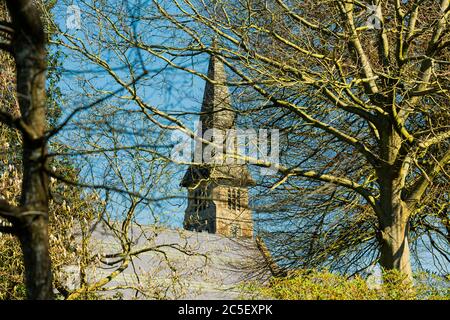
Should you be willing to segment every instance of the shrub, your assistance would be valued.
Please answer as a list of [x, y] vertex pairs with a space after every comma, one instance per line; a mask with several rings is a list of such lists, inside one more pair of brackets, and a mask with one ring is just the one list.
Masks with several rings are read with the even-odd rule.
[[[366, 279], [360, 276], [349, 277], [332, 273], [327, 271], [303, 270], [292, 272], [289, 276], [281, 278], [273, 278], [262, 286], [252, 283], [245, 286], [244, 292], [251, 293], [252, 297], [258, 299], [262, 298], [267, 299], [292, 300], [400, 300], [433, 299], [450, 299], [449, 282], [445, 280], [429, 275], [420, 274], [420, 277], [416, 277], [414, 285], [396, 272], [387, 272], [384, 276], [384, 281], [377, 286], [369, 286]], [[434, 279], [434, 285], [430, 285], [430, 279]]]

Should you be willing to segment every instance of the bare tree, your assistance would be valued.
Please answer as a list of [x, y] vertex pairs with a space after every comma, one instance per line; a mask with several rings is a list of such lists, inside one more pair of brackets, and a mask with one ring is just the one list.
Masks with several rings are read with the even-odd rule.
[[[286, 145], [283, 162], [277, 166], [280, 175], [269, 184], [269, 190], [285, 190], [298, 199], [302, 196], [304, 209], [316, 205], [315, 216], [307, 215], [315, 222], [301, 232], [309, 235], [310, 252], [321, 252], [315, 241], [332, 230], [329, 221], [344, 219], [343, 233], [334, 235], [345, 249], [345, 234], [357, 234], [351, 241], [360, 258], [371, 256], [370, 262], [379, 260], [384, 269], [396, 269], [411, 277], [410, 242], [416, 243], [428, 236], [429, 251], [448, 260], [448, 165], [450, 154], [448, 150], [448, 44], [449, 1], [366, 2], [346, 1], [193, 1], [187, 0], [164, 2], [154, 0], [152, 6], [137, 9], [131, 13], [123, 6], [97, 8], [95, 2], [85, 1], [86, 10], [99, 21], [108, 35], [104, 48], [119, 52], [121, 48], [134, 48], [144, 60], [157, 57], [169, 67], [185, 71], [210, 81], [193, 61], [201, 53], [213, 54], [226, 65], [235, 77], [225, 84], [236, 87], [245, 99], [240, 112], [258, 119], [257, 123], [283, 129]], [[87, 58], [108, 73], [118, 84], [129, 92], [132, 100], [158, 127], [188, 131], [180, 116], [162, 110], [147, 102], [135, 87], [129, 85], [113, 67], [70, 34], [65, 34], [66, 39], [62, 44]], [[332, 259], [345, 251], [335, 249], [322, 252], [321, 261]], [[259, 166], [267, 166], [265, 162], [252, 161]], [[367, 255], [377, 249], [379, 255]]]
[[[54, 115], [50, 103], [46, 97], [47, 63], [51, 56], [47, 54], [46, 47], [51, 37], [45, 32], [52, 28], [52, 17], [44, 3], [39, 1], [6, 1], [2, 13], [1, 34], [3, 39], [2, 46], [2, 104], [0, 113], [2, 150], [1, 159], [4, 166], [1, 171], [0, 234], [12, 234], [19, 239], [23, 254], [23, 265], [13, 237], [1, 237], [1, 255], [8, 258], [1, 265], [1, 272], [10, 272], [14, 288], [22, 275], [23, 267], [26, 280], [26, 294], [29, 299], [53, 299], [54, 288], [59, 296], [68, 299], [87, 298], [108, 290], [134, 290], [146, 296], [154, 296], [156, 288], [144, 288], [140, 283], [106, 287], [133, 264], [133, 259], [140, 254], [153, 251], [164, 253], [161, 247], [150, 243], [158, 231], [140, 231], [136, 223], [136, 215], [145, 211], [150, 214], [145, 220], [154, 222], [163, 215], [156, 211], [167, 193], [162, 186], [157, 193], [155, 185], [159, 180], [163, 185], [171, 170], [165, 170], [166, 160], [154, 154], [154, 145], [158, 143], [158, 135], [146, 135], [147, 130], [129, 125], [143, 120], [140, 114], [133, 118], [134, 112], [105, 102], [115, 95], [109, 93], [81, 106], [72, 114]], [[97, 225], [103, 226], [119, 246], [98, 251], [95, 245], [100, 240], [93, 237]], [[89, 272], [105, 266], [109, 269], [100, 279], [88, 277]], [[163, 247], [173, 247], [181, 253], [190, 253], [190, 249], [179, 245], [167, 245]], [[133, 241], [144, 233], [148, 240], [138, 246]], [[71, 97], [61, 97], [55, 103], [61, 108]], [[75, 286], [69, 286], [67, 282], [73, 275], [80, 279]], [[85, 117], [72, 118], [82, 110], [92, 111]], [[21, 297], [12, 292], [5, 297]], [[54, 89], [50, 82], [48, 89]], [[69, 270], [71, 265], [77, 271]], [[120, 115], [128, 115], [120, 120]], [[68, 132], [73, 135], [63, 137]]]
[[[257, 97], [259, 105], [247, 107], [246, 113], [265, 117], [263, 122], [284, 129], [289, 146], [285, 151], [284, 168], [280, 167], [281, 176], [271, 185], [273, 190], [284, 183], [294, 196], [297, 191], [304, 197], [303, 207], [316, 203], [329, 215], [325, 217], [317, 206], [315, 228], [309, 229], [311, 242], [329, 233], [329, 219], [349, 221], [346, 225], [350, 233], [367, 236], [352, 238], [358, 244], [375, 238], [379, 247], [381, 266], [386, 269], [396, 269], [411, 277], [410, 248], [411, 228], [433, 234], [430, 241], [436, 249], [436, 253], [448, 260], [448, 215], [447, 211], [449, 186], [447, 168], [450, 159], [448, 117], [448, 31], [449, 1], [366, 2], [346, 1], [317, 2], [313, 1], [192, 1], [186, 0], [165, 4], [154, 0], [161, 16], [167, 19], [168, 27], [179, 30], [180, 39], [190, 38], [188, 47], [178, 41], [178, 46], [148, 49], [166, 61], [185, 52], [206, 52], [220, 56], [248, 92]], [[203, 39], [215, 37], [217, 45], [211, 46]], [[327, 258], [340, 253], [334, 250]]]
[[[133, 174], [125, 172], [115, 164], [128, 153], [130, 159], [168, 164], [168, 135], [173, 129], [195, 136], [187, 123], [196, 112], [170, 109], [151, 99], [146, 91], [159, 77], [170, 77], [170, 71], [182, 70], [209, 82], [200, 62], [204, 54], [214, 55], [226, 65], [232, 78], [224, 84], [234, 87], [243, 124], [281, 129], [284, 148], [281, 163], [275, 164], [248, 158], [256, 166], [276, 165], [278, 176], [260, 180], [260, 190], [271, 199], [278, 198], [283, 206], [263, 206], [271, 224], [279, 217], [279, 227], [291, 226], [289, 234], [279, 230], [282, 241], [275, 242], [279, 260], [285, 259], [283, 250], [289, 248], [290, 260], [309, 260], [311, 265], [322, 265], [331, 260], [344, 262], [354, 247], [358, 252], [349, 260], [367, 259], [368, 264], [378, 260], [385, 269], [396, 269], [411, 277], [410, 248], [427, 236], [431, 253], [448, 258], [448, 165], [450, 154], [448, 150], [448, 44], [449, 1], [364, 2], [348, 1], [188, 1], [154, 1], [148, 7], [136, 6], [131, 2], [80, 1], [84, 16], [82, 29], [77, 34], [53, 25], [60, 37], [53, 43], [65, 49], [86, 66], [96, 68], [94, 73], [77, 74], [83, 84], [73, 96], [83, 93], [86, 104], [69, 106], [62, 121], [46, 133], [33, 123], [46, 116], [34, 105], [45, 93], [36, 81], [46, 81], [35, 62], [31, 69], [39, 76], [28, 79], [24, 61], [28, 55], [18, 55], [20, 49], [35, 60], [39, 57], [45, 61], [45, 51], [25, 49], [18, 44], [39, 41], [40, 35], [22, 39], [19, 35], [34, 31], [37, 22], [18, 24], [34, 10], [14, 11], [15, 6], [32, 1], [22, 1], [9, 4], [12, 24], [4, 23], [2, 30], [6, 35], [14, 30], [12, 52], [17, 58], [17, 79], [21, 116], [17, 119], [2, 113], [2, 122], [19, 130], [23, 136], [24, 150], [23, 208], [2, 202], [2, 215], [16, 226], [45, 226], [46, 176], [50, 175], [62, 182], [105, 192], [126, 195], [127, 210], [141, 198], [146, 206], [165, 197], [176, 198], [171, 189], [149, 194], [149, 188], [157, 189], [157, 180], [145, 181], [143, 174], [132, 183]], [[49, 157], [69, 156], [84, 164], [83, 181], [69, 179], [44, 167], [46, 139], [57, 139], [58, 135], [74, 139], [70, 151], [54, 151]], [[125, 224], [120, 232], [123, 252], [118, 255], [119, 272], [133, 255]], [[299, 242], [292, 241], [297, 229], [303, 235]], [[192, 93], [178, 87], [179, 98]], [[86, 282], [84, 288], [95, 289], [100, 287]], [[83, 294], [84, 289], [74, 291], [74, 297]], [[34, 94], [36, 99], [25, 99], [26, 94]], [[91, 159], [100, 155], [103, 160], [95, 162]], [[125, 221], [133, 221], [123, 210]], [[161, 90], [170, 86], [160, 81]], [[45, 239], [44, 227], [38, 233]], [[99, 74], [104, 81], [96, 81]], [[31, 90], [33, 83], [39, 90]], [[98, 166], [104, 168], [100, 176]]]

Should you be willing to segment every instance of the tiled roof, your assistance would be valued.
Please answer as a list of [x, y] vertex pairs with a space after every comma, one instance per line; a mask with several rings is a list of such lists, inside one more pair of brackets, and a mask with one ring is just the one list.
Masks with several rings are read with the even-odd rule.
[[210, 182], [215, 182], [217, 183], [227, 181], [233, 185], [240, 186], [247, 186], [254, 185], [254, 182], [246, 166], [244, 165], [215, 165], [193, 166], [191, 165], [187, 170], [181, 182], [181, 186], [188, 187], [201, 180], [206, 180]]

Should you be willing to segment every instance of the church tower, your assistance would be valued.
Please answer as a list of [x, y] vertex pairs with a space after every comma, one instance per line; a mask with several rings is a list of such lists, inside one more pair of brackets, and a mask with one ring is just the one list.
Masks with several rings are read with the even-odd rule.
[[[243, 238], [253, 238], [253, 228], [252, 213], [249, 207], [248, 187], [254, 184], [246, 166], [242, 164], [223, 164], [203, 163], [199, 165], [191, 165], [187, 170], [180, 185], [188, 189], [188, 203], [185, 213], [184, 228], [193, 231], [205, 231], [230, 237]], [[235, 129], [235, 122], [236, 114], [231, 105], [228, 87], [224, 84], [226, 80], [226, 73], [223, 63], [216, 57], [212, 55], [209, 62], [208, 77], [211, 81], [206, 82], [200, 117], [202, 135], [207, 129], [213, 129], [217, 132], [221, 132], [224, 138], [228, 129]], [[196, 141], [196, 151], [201, 153], [206, 144]], [[214, 135], [212, 140], [217, 141]]]

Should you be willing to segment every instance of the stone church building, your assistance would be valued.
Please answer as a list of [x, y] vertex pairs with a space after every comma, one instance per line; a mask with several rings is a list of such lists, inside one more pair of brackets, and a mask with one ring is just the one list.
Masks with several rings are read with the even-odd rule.
[[[248, 187], [254, 183], [245, 164], [217, 164], [205, 163], [200, 166], [190, 165], [180, 184], [188, 190], [188, 205], [185, 213], [184, 226], [186, 230], [197, 231], [205, 231], [229, 237], [248, 238], [253, 238], [253, 230], [252, 213], [249, 207], [249, 198]], [[235, 129], [236, 115], [232, 107], [228, 88], [225, 84], [226, 78], [224, 65], [216, 57], [211, 56], [208, 71], [208, 78], [215, 83], [206, 83], [200, 118], [202, 135], [209, 129], [213, 129], [223, 137], [227, 137], [227, 130]], [[194, 151], [203, 153], [204, 143], [198, 142]]]
[[[180, 184], [187, 190], [187, 205], [184, 215], [184, 225], [182, 229], [170, 229], [153, 226], [133, 226], [130, 232], [136, 247], [152, 244], [157, 250], [150, 250], [139, 255], [133, 261], [124, 271], [107, 284], [111, 288], [139, 286], [144, 289], [150, 286], [155, 294], [149, 298], [190, 299], [234, 299], [246, 296], [239, 289], [244, 281], [262, 281], [270, 275], [271, 264], [269, 254], [262, 241], [254, 237], [252, 212], [249, 206], [249, 187], [254, 184], [247, 167], [241, 164], [219, 164], [204, 163], [188, 167]], [[227, 80], [224, 66], [216, 57], [212, 56], [209, 63], [208, 76], [211, 81], [206, 83], [200, 117], [202, 125], [202, 133], [211, 128], [224, 132], [235, 127], [236, 115], [232, 108], [228, 87], [223, 84]], [[110, 252], [120, 245], [107, 229], [100, 226], [95, 230], [92, 238], [97, 242], [93, 246], [101, 253]], [[90, 273], [90, 282], [109, 276], [109, 271], [100, 266]], [[124, 289], [119, 292], [126, 299], [148, 299], [149, 296], [142, 295], [131, 289]], [[113, 289], [105, 296], [117, 294], [117, 290]], [[200, 141], [195, 148], [200, 150], [203, 146]], [[74, 266], [73, 275], [78, 274]], [[74, 275], [73, 282], [78, 280]]]

